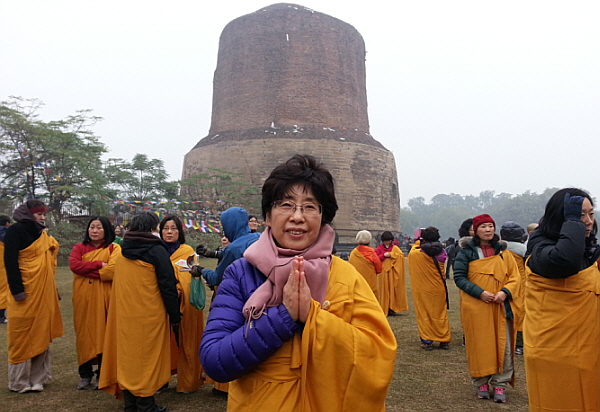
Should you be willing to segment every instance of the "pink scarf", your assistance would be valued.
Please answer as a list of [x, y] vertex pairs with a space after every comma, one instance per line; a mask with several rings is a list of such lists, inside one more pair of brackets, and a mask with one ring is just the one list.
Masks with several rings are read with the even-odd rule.
[[266, 308], [276, 306], [282, 303], [283, 297], [283, 289], [289, 277], [292, 261], [295, 256], [304, 256], [304, 267], [307, 283], [310, 289], [312, 298], [322, 304], [325, 298], [328, 284], [328, 276], [335, 233], [329, 225], [322, 225], [317, 240], [305, 250], [300, 251], [280, 248], [276, 246], [269, 227], [264, 231], [258, 240], [245, 251], [244, 256], [248, 261], [267, 277], [266, 281], [254, 291], [243, 307], [243, 313], [247, 320], [260, 317]]

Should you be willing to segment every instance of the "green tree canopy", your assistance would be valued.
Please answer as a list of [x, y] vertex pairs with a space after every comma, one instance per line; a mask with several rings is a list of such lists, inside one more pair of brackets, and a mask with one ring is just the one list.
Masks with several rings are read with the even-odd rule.
[[135, 154], [131, 162], [121, 159], [109, 159], [106, 163], [105, 168], [105, 172], [111, 183], [111, 187], [122, 197], [128, 200], [146, 201], [173, 200], [178, 198], [179, 184], [177, 181], [168, 181], [169, 176], [165, 169], [163, 160], [157, 159], [150, 159], [146, 154]]
[[107, 150], [90, 129], [100, 118], [91, 115], [91, 110], [82, 110], [62, 120], [47, 122], [41, 121], [38, 117], [38, 112], [43, 103], [36, 99], [25, 99], [18, 97], [12, 97], [7, 101], [0, 102], [0, 172], [3, 194], [16, 199], [31, 198], [40, 198], [46, 201], [50, 210], [60, 219], [65, 201], [84, 207], [86, 203], [83, 199], [107, 195], [106, 180], [101, 172], [101, 157]]
[[208, 168], [207, 172], [192, 176], [181, 181], [181, 196], [187, 200], [208, 202], [210, 207], [216, 210], [224, 210], [233, 206], [237, 206], [245, 208], [249, 214], [253, 214], [260, 215], [261, 208], [260, 203], [261, 197], [259, 188], [247, 182], [241, 174], [213, 168]]

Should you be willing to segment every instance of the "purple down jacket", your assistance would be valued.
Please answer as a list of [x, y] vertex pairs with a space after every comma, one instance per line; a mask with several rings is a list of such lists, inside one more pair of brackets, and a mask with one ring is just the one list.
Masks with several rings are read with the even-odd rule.
[[252, 321], [252, 328], [248, 330], [245, 318], [242, 313], [242, 308], [249, 297], [267, 278], [243, 257], [232, 263], [225, 271], [224, 276], [212, 305], [200, 348], [201, 363], [206, 373], [216, 382], [229, 382], [251, 371], [276, 352], [286, 341], [291, 339], [300, 327], [292, 318], [283, 304], [267, 309], [261, 317]]

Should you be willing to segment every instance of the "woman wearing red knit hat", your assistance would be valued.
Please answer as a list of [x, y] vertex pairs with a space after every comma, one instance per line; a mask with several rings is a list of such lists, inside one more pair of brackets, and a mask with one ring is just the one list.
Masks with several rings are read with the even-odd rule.
[[513, 363], [514, 345], [513, 314], [509, 303], [518, 291], [518, 268], [512, 256], [502, 253], [506, 248], [506, 242], [500, 241], [495, 231], [496, 226], [494, 220], [486, 213], [473, 218], [473, 237], [461, 238], [461, 249], [456, 258], [454, 266], [454, 281], [461, 291], [461, 319], [465, 334], [468, 365], [473, 384], [477, 387], [477, 396], [481, 399], [490, 399], [490, 386], [494, 388], [493, 400], [498, 403], [506, 403], [505, 388], [514, 382], [514, 372]]

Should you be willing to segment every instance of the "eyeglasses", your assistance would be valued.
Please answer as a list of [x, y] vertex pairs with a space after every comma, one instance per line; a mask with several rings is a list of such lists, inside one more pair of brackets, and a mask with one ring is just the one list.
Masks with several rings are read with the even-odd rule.
[[250, 218], [249, 223], [257, 223], [259, 222], [255, 219], [251, 219]]
[[274, 201], [272, 205], [276, 211], [283, 214], [290, 214], [294, 213], [297, 209], [299, 207], [302, 213], [306, 216], [319, 216], [322, 212], [322, 205], [314, 203], [306, 203], [299, 205], [291, 201], [285, 200]]

